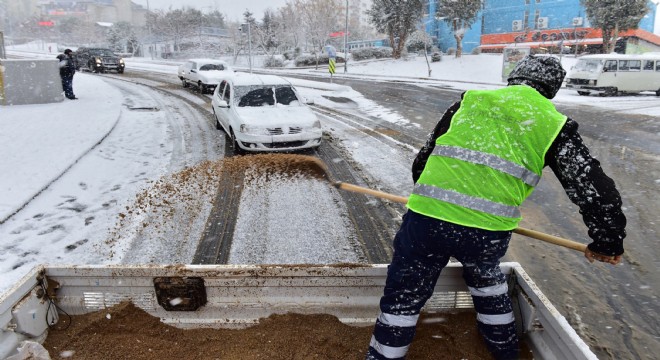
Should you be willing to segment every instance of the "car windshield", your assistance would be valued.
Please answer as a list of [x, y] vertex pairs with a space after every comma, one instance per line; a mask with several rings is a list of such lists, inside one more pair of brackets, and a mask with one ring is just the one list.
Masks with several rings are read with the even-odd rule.
[[235, 90], [235, 97], [238, 107], [254, 107], [274, 105], [276, 103], [282, 105], [298, 105], [299, 103], [297, 96], [291, 86], [285, 85], [272, 86], [255, 85], [251, 86], [238, 86]]
[[90, 49], [90, 54], [96, 56], [106, 56], [110, 57], [111, 56], [115, 56], [115, 54], [111, 51], [108, 49]]
[[198, 69], [201, 71], [220, 71], [225, 70], [225, 69], [224, 65], [220, 64], [204, 64]]
[[575, 70], [589, 72], [599, 72], [601, 68], [602, 64], [600, 60], [599, 60], [582, 59], [578, 61], [574, 67]]

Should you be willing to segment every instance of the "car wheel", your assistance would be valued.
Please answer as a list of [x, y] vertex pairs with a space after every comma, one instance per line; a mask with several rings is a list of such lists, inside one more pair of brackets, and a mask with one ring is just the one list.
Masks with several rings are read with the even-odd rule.
[[577, 91], [577, 93], [581, 96], [587, 96], [591, 93], [587, 91]]
[[205, 92], [205, 88], [204, 84], [200, 81], [199, 83], [198, 81], [198, 89], [201, 94], [204, 94]]
[[123, 74], [124, 72], [124, 70], [122, 69], [120, 69], [118, 70], [117, 71], [118, 74]]
[[241, 155], [245, 154], [245, 152], [242, 148], [241, 150], [240, 146], [239, 146], [234, 133], [233, 130], [230, 129], [230, 138], [232, 142], [232, 146], [233, 152], [235, 155]]
[[605, 92], [600, 95], [602, 96], [616, 96], [618, 93], [618, 88], [614, 87], [611, 87], [604, 91]]
[[213, 117], [215, 120], [215, 126], [217, 130], [222, 130], [222, 127], [218, 119], [214, 108], [212, 106], [212, 111]]
[[189, 87], [189, 85], [187, 81], [183, 78], [181, 79], [182, 83], [182, 86], [185, 88]]

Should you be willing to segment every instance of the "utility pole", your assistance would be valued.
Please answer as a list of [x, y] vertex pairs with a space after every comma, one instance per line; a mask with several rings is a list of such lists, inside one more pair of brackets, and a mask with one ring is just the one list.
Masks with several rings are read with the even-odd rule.
[[251, 74], [252, 72], [252, 63], [251, 48], [252, 50], [251, 43], [251, 26], [249, 20], [247, 23], [241, 24], [241, 26], [239, 30], [243, 31], [243, 30], [246, 24], [247, 25], [248, 39], [248, 54], [249, 70]]
[[252, 57], [251, 52], [252, 48], [251, 43], [251, 26], [249, 21], [248, 23], [248, 34], [249, 52], [249, 65], [250, 73], [252, 73]]
[[[150, 52], [152, 61], [154, 58], [154, 53], [156, 50], [155, 41], [154, 43], [153, 35], [152, 26], [153, 25], [149, 24], [148, 29], [149, 37], [153, 44], [152, 43], [152, 48]], [[150, 12], [149, 0], [147, 0], [147, 10], [149, 14]]]
[[347, 45], [348, 27], [348, 16], [349, 4], [349, 0], [346, 0], [345, 24], [344, 41], [344, 51], [345, 55], [344, 64], [344, 73], [347, 73], [347, 69], [348, 57], [349, 57]]

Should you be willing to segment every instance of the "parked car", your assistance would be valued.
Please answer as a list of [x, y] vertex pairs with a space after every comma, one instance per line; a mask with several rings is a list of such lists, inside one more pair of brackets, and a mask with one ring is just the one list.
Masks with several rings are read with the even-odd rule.
[[107, 48], [94, 48], [80, 47], [76, 52], [75, 58], [76, 62], [76, 69], [78, 70], [85, 69], [91, 72], [99, 73], [98, 72], [103, 73], [109, 71], [115, 71], [120, 74], [124, 72], [125, 68], [125, 64], [123, 58], [115, 54], [114, 52]]
[[227, 72], [233, 72], [234, 70], [225, 62], [221, 60], [209, 59], [192, 59], [179, 66], [178, 73], [180, 79], [183, 87], [189, 87], [191, 84], [197, 87], [200, 92], [204, 93], [208, 91], [213, 91], [218, 84], [220, 79], [227, 75]]
[[220, 80], [220, 84], [216, 87], [212, 99], [212, 105], [217, 129], [223, 129], [232, 141], [234, 153], [239, 154], [246, 152], [292, 151], [315, 148], [321, 145], [322, 131], [320, 122], [316, 115], [308, 106], [311, 102], [304, 101], [290, 82], [280, 76], [236, 73]]

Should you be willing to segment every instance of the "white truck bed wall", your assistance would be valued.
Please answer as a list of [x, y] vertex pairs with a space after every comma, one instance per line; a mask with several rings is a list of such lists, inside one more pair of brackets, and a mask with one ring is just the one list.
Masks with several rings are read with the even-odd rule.
[[[378, 305], [385, 281], [387, 265], [342, 265], [333, 266], [293, 265], [202, 265], [146, 266], [38, 266], [6, 293], [0, 296], [0, 359], [11, 355], [23, 340], [44, 341], [48, 330], [47, 315], [50, 322], [56, 321], [52, 304], [40, 294], [42, 290], [38, 282], [40, 273], [59, 284], [56, 294], [56, 305], [70, 315], [78, 315], [101, 310], [127, 300], [166, 323], [181, 328], [239, 328], [249, 326], [274, 313], [327, 314], [334, 315], [344, 323], [359, 326], [373, 325], [379, 312]], [[510, 277], [510, 284], [517, 284], [514, 294], [517, 319], [536, 358], [547, 360], [580, 359], [597, 359], [595, 355], [542, 293], [518, 263], [501, 263], [502, 271]], [[207, 303], [193, 311], [167, 311], [158, 302], [154, 282], [154, 278], [202, 278]], [[450, 263], [438, 280], [434, 294], [425, 307], [426, 312], [462, 308], [472, 308], [472, 301], [461, 275], [461, 264]]]

